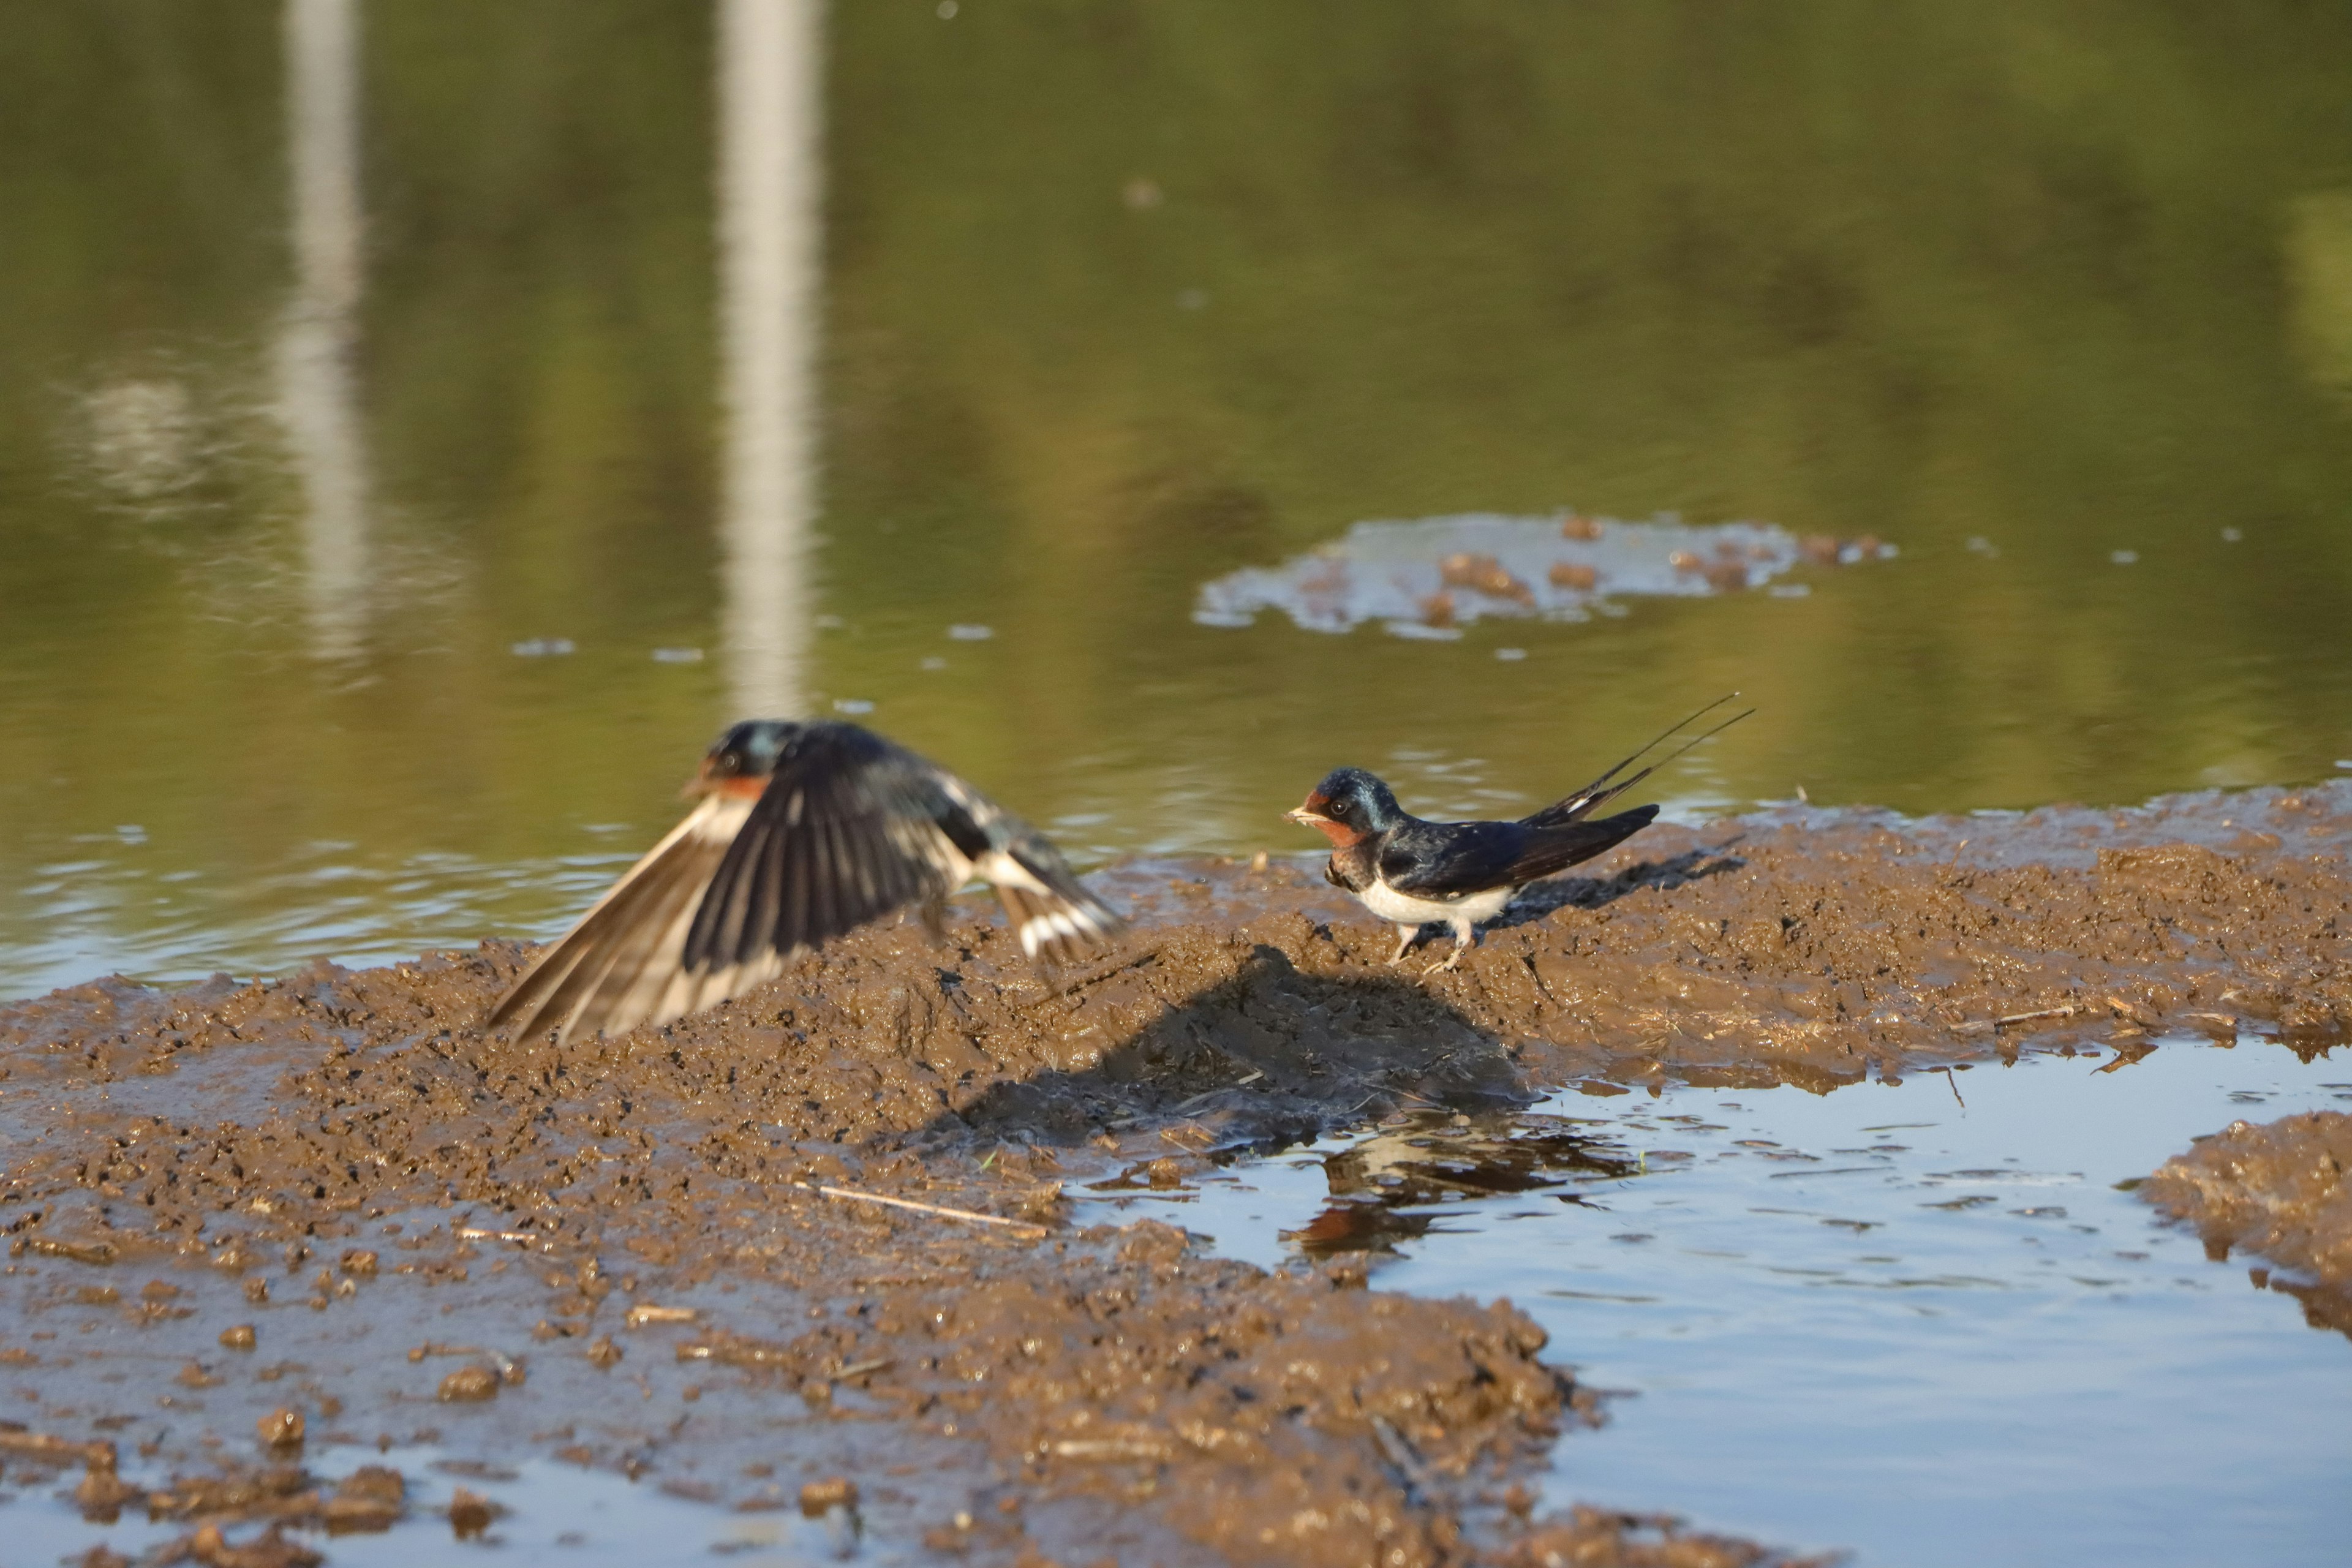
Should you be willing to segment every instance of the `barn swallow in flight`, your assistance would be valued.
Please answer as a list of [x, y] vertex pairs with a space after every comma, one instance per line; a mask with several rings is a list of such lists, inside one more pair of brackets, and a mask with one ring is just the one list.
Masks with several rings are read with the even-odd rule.
[[578, 1030], [619, 1032], [643, 1023], [664, 1023], [723, 1001], [780, 973], [790, 960], [856, 928], [914, 905], [935, 937], [943, 926], [945, 899], [975, 877], [992, 884], [1023, 949], [1032, 959], [1071, 960], [1125, 923], [1081, 886], [1052, 843], [949, 771], [853, 723], [759, 721], [735, 724], [710, 749], [685, 793], [700, 803], [519, 978], [490, 1013], [488, 1027], [518, 1022], [518, 1037], [554, 1026], [559, 1042]]
[[1517, 821], [1429, 822], [1404, 812], [1385, 783], [1365, 770], [1343, 766], [1328, 774], [1286, 817], [1324, 833], [1335, 847], [1325, 868], [1328, 880], [1353, 894], [1372, 913], [1397, 925], [1400, 936], [1391, 964], [1401, 963], [1426, 923], [1450, 925], [1456, 944], [1448, 959], [1430, 968], [1452, 970], [1475, 940], [1475, 926], [1497, 917], [1521, 886], [1601, 854], [1652, 822], [1659, 808], [1650, 804], [1594, 821], [1588, 815], [1693, 746], [1754, 711], [1742, 712], [1686, 742], [1670, 756], [1613, 784], [1610, 781], [1650, 751], [1730, 698], [1727, 696], [1682, 721], [1573, 795]]

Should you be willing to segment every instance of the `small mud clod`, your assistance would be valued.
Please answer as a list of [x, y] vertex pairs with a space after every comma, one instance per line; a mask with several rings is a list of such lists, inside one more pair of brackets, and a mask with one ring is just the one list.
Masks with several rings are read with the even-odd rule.
[[238, 1324], [224, 1330], [218, 1337], [218, 1342], [224, 1348], [243, 1351], [250, 1351], [256, 1348], [257, 1337], [255, 1327], [249, 1324]]
[[265, 1278], [257, 1276], [245, 1280], [243, 1286], [244, 1295], [248, 1301], [255, 1304], [264, 1304], [268, 1301], [269, 1290], [268, 1280]]
[[859, 1497], [856, 1484], [845, 1478], [836, 1477], [804, 1484], [801, 1489], [800, 1507], [804, 1518], [819, 1518], [834, 1507], [854, 1508]]
[[587, 1359], [600, 1369], [608, 1369], [624, 1359], [625, 1352], [609, 1335], [604, 1335], [592, 1342], [586, 1352]]
[[359, 1249], [349, 1249], [342, 1254], [340, 1260], [340, 1268], [346, 1276], [360, 1279], [372, 1279], [377, 1275], [379, 1264], [378, 1255], [373, 1250]]
[[289, 1407], [280, 1407], [257, 1419], [257, 1429], [259, 1439], [267, 1448], [289, 1448], [301, 1445], [305, 1433], [305, 1419], [299, 1412]]
[[92, 1465], [88, 1470], [74, 1492], [74, 1500], [86, 1521], [100, 1524], [111, 1524], [117, 1521], [123, 1505], [142, 1496], [142, 1489], [122, 1479], [111, 1467], [102, 1468]]
[[457, 1540], [471, 1540], [482, 1537], [496, 1519], [504, 1513], [504, 1508], [487, 1498], [464, 1488], [457, 1488], [448, 1505], [447, 1517]]
[[444, 1402], [478, 1402], [494, 1398], [500, 1385], [500, 1378], [496, 1371], [486, 1366], [470, 1365], [450, 1372], [440, 1383], [436, 1397]]
[[398, 1521], [404, 1501], [404, 1480], [399, 1471], [383, 1466], [364, 1466], [352, 1474], [325, 1502], [323, 1511], [330, 1534], [383, 1531]]
[[218, 1524], [205, 1524], [189, 1536], [159, 1549], [152, 1560], [159, 1563], [193, 1562], [205, 1568], [318, 1568], [325, 1560], [322, 1554], [297, 1542], [285, 1539], [282, 1524], [273, 1522], [267, 1531], [242, 1545], [231, 1545]]

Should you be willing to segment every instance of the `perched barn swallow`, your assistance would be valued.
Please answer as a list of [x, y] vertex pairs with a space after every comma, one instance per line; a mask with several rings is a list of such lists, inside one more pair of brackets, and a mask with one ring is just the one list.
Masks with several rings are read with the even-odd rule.
[[852, 930], [913, 905], [935, 935], [942, 927], [945, 899], [974, 877], [991, 882], [1026, 954], [1066, 961], [1117, 931], [1124, 921], [1081, 886], [1051, 842], [950, 772], [853, 723], [756, 721], [732, 726], [709, 751], [685, 793], [700, 803], [527, 970], [490, 1012], [489, 1028], [515, 1021], [523, 1036], [552, 1025], [560, 1040], [579, 1030], [615, 1032], [708, 1008], [781, 973], [788, 961]]
[[1475, 926], [1497, 917], [1521, 886], [1601, 854], [1650, 823], [1659, 808], [1649, 804], [1600, 820], [1587, 820], [1591, 810], [1617, 796], [1684, 752], [1748, 714], [1742, 712], [1685, 743], [1672, 755], [1613, 784], [1610, 781], [1662, 742], [1731, 698], [1726, 697], [1693, 714], [1584, 787], [1549, 806], [1517, 821], [1429, 822], [1404, 812], [1385, 783], [1365, 770], [1343, 766], [1327, 774], [1288, 818], [1321, 831], [1335, 847], [1325, 868], [1328, 880], [1355, 895], [1374, 915], [1397, 924], [1400, 942], [1389, 963], [1400, 963], [1426, 924], [1445, 923], [1456, 938], [1453, 953], [1438, 967], [1452, 971], [1475, 939]]

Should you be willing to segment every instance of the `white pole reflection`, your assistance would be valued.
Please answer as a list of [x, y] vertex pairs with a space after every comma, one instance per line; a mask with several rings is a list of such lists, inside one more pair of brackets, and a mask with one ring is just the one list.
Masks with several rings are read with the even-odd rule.
[[359, 46], [357, 0], [287, 0], [284, 19], [295, 289], [277, 344], [278, 410], [304, 491], [305, 599], [314, 653], [337, 658], [357, 651], [362, 635], [368, 572], [367, 479], [352, 353], [362, 282], [359, 160]]
[[815, 504], [815, 371], [821, 231], [822, 0], [718, 0], [719, 214], [721, 351], [727, 421], [721, 534], [725, 640], [735, 714], [791, 717], [803, 710], [810, 613], [807, 536]]

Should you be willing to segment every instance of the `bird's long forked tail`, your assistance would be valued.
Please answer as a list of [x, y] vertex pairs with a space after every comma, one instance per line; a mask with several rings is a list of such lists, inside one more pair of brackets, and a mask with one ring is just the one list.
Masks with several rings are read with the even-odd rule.
[[1689, 739], [1666, 756], [1613, 784], [1609, 782], [1649, 752], [1709, 713], [1739, 697], [1736, 690], [1712, 701], [1675, 724], [1580, 790], [1522, 820], [1531, 826], [1554, 826], [1583, 818], [1597, 807], [1616, 797], [1697, 745], [1756, 712], [1755, 708], [1743, 710]]

